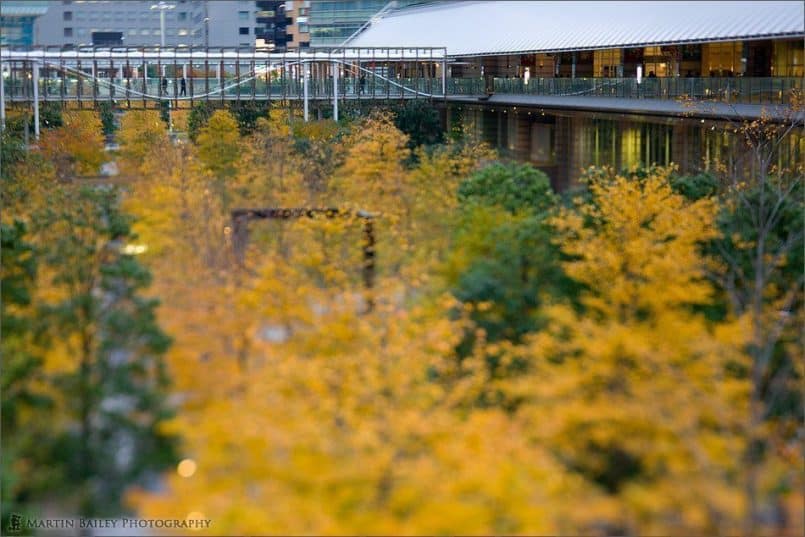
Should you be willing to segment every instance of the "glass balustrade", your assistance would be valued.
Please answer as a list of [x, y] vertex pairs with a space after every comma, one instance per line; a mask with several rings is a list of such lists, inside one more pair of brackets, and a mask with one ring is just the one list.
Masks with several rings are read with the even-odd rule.
[[[741, 104], [788, 104], [793, 94], [803, 89], [803, 79], [775, 77], [737, 77], [733, 78], [645, 78], [638, 84], [636, 78], [532, 78], [527, 82], [521, 78], [449, 78], [445, 81], [448, 96], [481, 96], [491, 91], [497, 94], [581, 97], [608, 97], [638, 99], [717, 101]], [[230, 72], [221, 77], [196, 77], [186, 79], [184, 96], [178, 79], [168, 78], [166, 87], [161, 78], [103, 78], [79, 77], [75, 75], [41, 77], [39, 83], [40, 99], [50, 101], [60, 100], [159, 99], [259, 99], [302, 98], [304, 93], [302, 78], [246, 73], [237, 78]], [[363, 79], [348, 75], [338, 79], [338, 94], [346, 98], [390, 98], [442, 96], [442, 78], [389, 78], [368, 76]], [[33, 95], [33, 85], [29, 71], [22, 69], [4, 77], [5, 98], [10, 101], [29, 101]], [[312, 99], [332, 99], [334, 83], [331, 77], [311, 77], [308, 81], [308, 96]]]

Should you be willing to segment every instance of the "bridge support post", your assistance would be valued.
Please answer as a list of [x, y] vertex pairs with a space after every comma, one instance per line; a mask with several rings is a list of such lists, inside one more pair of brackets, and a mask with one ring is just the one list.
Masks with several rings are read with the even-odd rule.
[[447, 86], [446, 88], [447, 80], [447, 67], [446, 52], [446, 48], [443, 53], [441, 65], [441, 74], [442, 90], [443, 96], [446, 103], [447, 95]]
[[338, 86], [339, 72], [340, 70], [338, 65], [332, 62], [330, 68], [333, 70], [333, 118], [337, 123], [338, 119]]
[[34, 119], [34, 130], [35, 138], [38, 142], [40, 136], [39, 113], [39, 66], [37, 62], [32, 62], [33, 97]]
[[303, 93], [304, 121], [307, 122], [309, 121], [309, 63], [304, 63], [302, 72], [303, 78]]
[[4, 130], [6, 121], [5, 106], [5, 92], [4, 88], [5, 84], [5, 65], [0, 62], [0, 131]]

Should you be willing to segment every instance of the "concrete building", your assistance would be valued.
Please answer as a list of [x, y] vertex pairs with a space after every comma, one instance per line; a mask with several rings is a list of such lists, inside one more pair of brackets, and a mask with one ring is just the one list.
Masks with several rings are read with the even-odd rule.
[[0, 45], [15, 46], [32, 46], [35, 42], [35, 20], [45, 14], [49, 8], [47, 0], [36, 1], [4, 0], [0, 5]]
[[256, 20], [257, 6], [254, 0], [218, 0], [205, 2], [208, 20], [207, 26], [208, 38], [204, 44], [213, 47], [230, 47], [253, 48], [256, 42], [258, 27]]
[[[156, 46], [205, 46], [254, 47], [255, 12], [256, 8], [254, 0], [238, 1], [173, 0], [160, 2], [156, 0], [111, 1], [105, 0], [51, 0], [46, 14], [36, 20], [36, 45], [49, 46], [87, 46], [91, 45]], [[163, 15], [165, 36], [161, 36]]]
[[312, 2], [309, 0], [294, 0], [285, 3], [289, 19], [289, 23], [287, 27], [288, 41], [288, 49], [302, 49], [310, 47], [310, 33], [309, 20]]

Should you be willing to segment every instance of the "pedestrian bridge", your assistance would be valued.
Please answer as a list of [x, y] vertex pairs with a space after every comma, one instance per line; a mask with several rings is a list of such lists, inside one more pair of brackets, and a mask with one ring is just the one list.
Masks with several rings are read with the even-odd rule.
[[125, 106], [147, 105], [148, 101], [171, 101], [176, 107], [206, 100], [263, 100], [357, 98], [444, 97], [446, 82], [446, 53], [444, 48], [341, 48], [334, 49], [311, 49], [294, 53], [272, 53], [259, 50], [174, 48], [125, 48], [58, 50], [43, 49], [27, 50], [2, 49], [2, 63], [4, 98], [10, 102], [50, 101], [73, 102], [123, 101]]
[[168, 102], [172, 109], [190, 108], [196, 102], [255, 101], [300, 101], [307, 119], [309, 102], [332, 102], [333, 116], [337, 119], [339, 102], [414, 99], [440, 99], [460, 103], [484, 101], [502, 106], [568, 107], [584, 111], [587, 103], [601, 109], [602, 98], [610, 99], [619, 111], [681, 115], [681, 101], [713, 101], [724, 109], [717, 114], [735, 115], [737, 104], [747, 109], [740, 112], [748, 117], [760, 116], [768, 105], [785, 108], [802, 93], [803, 79], [775, 77], [755, 78], [650, 78], [640, 81], [634, 78], [450, 78], [450, 61], [445, 48], [376, 48], [358, 47], [314, 48], [288, 53], [276, 53], [263, 49], [90, 47], [65, 50], [54, 48], [17, 49], [0, 47], [0, 97], [3, 120], [7, 103], [32, 104], [37, 132], [39, 103], [56, 102], [78, 107], [93, 107], [102, 102], [111, 102], [121, 108], [153, 108]]

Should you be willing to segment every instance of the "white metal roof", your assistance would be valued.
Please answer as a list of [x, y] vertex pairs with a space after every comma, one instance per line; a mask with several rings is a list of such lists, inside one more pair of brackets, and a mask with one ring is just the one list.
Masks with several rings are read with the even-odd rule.
[[445, 46], [449, 56], [467, 56], [471, 55], [612, 48], [787, 36], [792, 37], [805, 36], [805, 2], [799, 1], [511, 1], [457, 2], [402, 9], [375, 20], [348, 44], [352, 46]]

